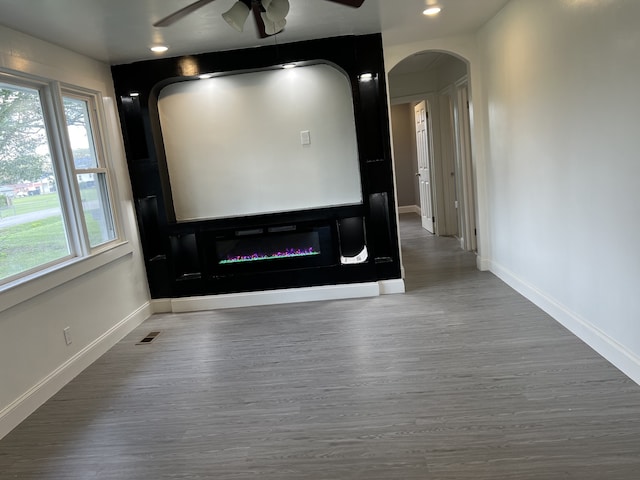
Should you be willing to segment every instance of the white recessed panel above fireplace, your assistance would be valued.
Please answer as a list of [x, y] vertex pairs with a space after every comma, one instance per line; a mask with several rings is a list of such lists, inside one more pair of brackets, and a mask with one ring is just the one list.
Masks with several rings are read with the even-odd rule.
[[[362, 198], [351, 84], [343, 73], [328, 65], [321, 64], [290, 69], [282, 69], [223, 76], [201, 80], [176, 83], [163, 88], [159, 96], [158, 107], [176, 217], [178, 221], [218, 218], [317, 208], [362, 203]], [[301, 131], [311, 139], [308, 143], [301, 141]]]

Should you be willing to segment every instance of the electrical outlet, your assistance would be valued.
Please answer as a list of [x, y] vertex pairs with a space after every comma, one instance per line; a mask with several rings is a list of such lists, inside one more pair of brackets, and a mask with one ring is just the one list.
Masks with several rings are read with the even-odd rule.
[[305, 130], [300, 132], [301, 142], [302, 145], [310, 145], [311, 141], [310, 136], [310, 132], [309, 130]]
[[66, 345], [70, 345], [72, 342], [71, 336], [70, 333], [70, 327], [67, 327], [63, 329], [63, 332], [64, 336]]

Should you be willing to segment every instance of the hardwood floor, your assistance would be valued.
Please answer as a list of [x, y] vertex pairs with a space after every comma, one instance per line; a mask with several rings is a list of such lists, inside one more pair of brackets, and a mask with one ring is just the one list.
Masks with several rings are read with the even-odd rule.
[[[541, 311], [489, 273], [476, 271], [474, 256], [460, 250], [453, 239], [434, 237], [420, 229], [417, 215], [402, 215], [403, 252], [408, 293], [374, 298], [154, 316], [85, 371], [0, 442], [0, 478], [85, 480], [228, 479], [295, 480], [530, 479], [640, 479], [640, 388]], [[149, 345], [136, 345], [149, 331], [162, 331]]]

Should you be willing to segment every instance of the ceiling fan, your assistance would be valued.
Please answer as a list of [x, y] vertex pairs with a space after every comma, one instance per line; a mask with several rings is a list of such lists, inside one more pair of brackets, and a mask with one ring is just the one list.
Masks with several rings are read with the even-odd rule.
[[[286, 16], [289, 11], [289, 0], [237, 0], [235, 4], [226, 12], [221, 15], [227, 23], [241, 33], [249, 14], [253, 12], [259, 37], [266, 38], [283, 30], [286, 24]], [[154, 23], [153, 27], [167, 27], [215, 0], [199, 0]], [[365, 0], [327, 0], [355, 8], [361, 7]]]

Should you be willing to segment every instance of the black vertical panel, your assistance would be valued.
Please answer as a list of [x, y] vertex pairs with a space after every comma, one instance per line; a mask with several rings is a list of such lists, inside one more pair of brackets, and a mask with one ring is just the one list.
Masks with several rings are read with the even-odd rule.
[[152, 298], [172, 297], [172, 286], [171, 275], [167, 260], [168, 243], [166, 235], [160, 227], [157, 200], [155, 196], [150, 196], [136, 200], [136, 210], [146, 268], [149, 287]]
[[157, 199], [154, 195], [136, 200], [136, 206], [138, 221], [145, 259], [150, 260], [158, 256], [166, 255], [167, 251], [165, 241], [165, 237], [160, 228]]
[[371, 212], [371, 219], [369, 223], [368, 235], [373, 256], [376, 262], [391, 262], [394, 258], [394, 254], [392, 236], [388, 197], [387, 192], [371, 194], [369, 198], [369, 204]]
[[173, 235], [170, 237], [171, 249], [171, 258], [173, 269], [175, 280], [199, 278], [201, 274], [201, 264], [199, 256], [197, 240], [195, 233]]
[[[357, 74], [356, 79], [361, 103], [359, 107], [359, 116], [357, 120], [363, 132], [363, 140], [367, 143], [361, 147], [365, 160], [370, 161], [378, 160], [391, 161], [385, 76], [382, 41], [381, 36], [359, 36], [354, 38], [355, 46], [355, 69]], [[369, 81], [362, 76], [366, 74], [372, 75]]]
[[[364, 147], [364, 183], [367, 187], [369, 214], [367, 220], [368, 232], [368, 240], [375, 260], [378, 279], [394, 278], [400, 276], [399, 248], [395, 207], [395, 194], [393, 180], [393, 168], [391, 158], [391, 146], [385, 75], [381, 37], [370, 39], [363, 37], [356, 37], [357, 67], [359, 71], [358, 86], [361, 105], [359, 121], [364, 131], [363, 140], [368, 143]], [[361, 75], [371, 73], [372, 78], [368, 81]]]
[[164, 82], [161, 82], [161, 84], [152, 89], [149, 100], [149, 108], [145, 120], [145, 124], [148, 132], [149, 144], [153, 153], [153, 162], [156, 167], [158, 183], [158, 187], [162, 191], [163, 207], [166, 214], [166, 219], [168, 223], [175, 223], [176, 219], [169, 174], [164, 145], [157, 103], [159, 94]]
[[379, 116], [379, 107], [378, 74], [374, 71], [370, 80], [363, 80], [359, 74], [357, 81], [360, 101], [359, 122], [360, 130], [362, 137], [359, 143], [360, 157], [369, 162], [384, 159], [384, 153], [381, 135]]
[[120, 117], [123, 134], [123, 138], [128, 161], [133, 162], [148, 158], [148, 152], [146, 140], [146, 132], [139, 97], [133, 97], [129, 95], [124, 95], [120, 97]]

